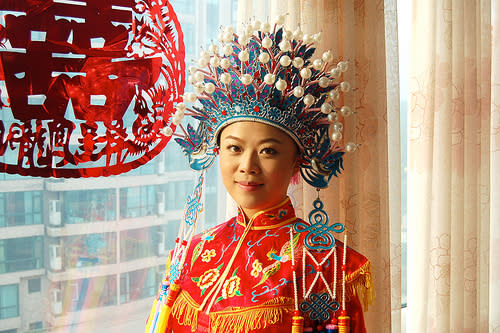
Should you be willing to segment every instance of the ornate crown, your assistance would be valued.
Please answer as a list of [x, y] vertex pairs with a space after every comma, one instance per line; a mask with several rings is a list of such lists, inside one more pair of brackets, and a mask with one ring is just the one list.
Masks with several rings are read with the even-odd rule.
[[[340, 82], [340, 78], [347, 69], [347, 62], [339, 62], [334, 65], [331, 51], [324, 52], [320, 58], [312, 59], [315, 50], [314, 43], [320, 41], [321, 33], [313, 35], [303, 34], [299, 27], [294, 33], [283, 28], [284, 16], [280, 16], [272, 28], [268, 22], [262, 24], [258, 21], [248, 24], [244, 33], [238, 36], [231, 27], [226, 27], [219, 35], [222, 53], [217, 45], [212, 44], [207, 51], [202, 51], [197, 67], [191, 66], [188, 80], [194, 87], [196, 93], [184, 93], [184, 102], [200, 102], [202, 106], [189, 108], [183, 103], [177, 104], [173, 124], [179, 125], [182, 131], [175, 140], [182, 146], [189, 159], [190, 166], [197, 171], [210, 167], [218, 152], [217, 138], [222, 128], [236, 121], [249, 120], [266, 123], [285, 131], [299, 146], [301, 153], [301, 173], [306, 182], [318, 188], [326, 187], [330, 179], [342, 170], [342, 157], [345, 151], [352, 151], [356, 149], [355, 143], [342, 144], [343, 118], [353, 113], [349, 107], [336, 105], [341, 93], [350, 90], [348, 82]], [[197, 129], [188, 124], [186, 129], [180, 123], [185, 114], [199, 121]], [[172, 130], [168, 126], [164, 131], [164, 135], [173, 135]]]

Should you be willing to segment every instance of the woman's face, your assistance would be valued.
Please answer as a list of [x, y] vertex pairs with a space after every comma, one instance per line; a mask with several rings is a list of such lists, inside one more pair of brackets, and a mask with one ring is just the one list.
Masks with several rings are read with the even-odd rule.
[[220, 165], [222, 177], [225, 186], [232, 197], [241, 208], [249, 219], [256, 213], [278, 204], [285, 199], [290, 179], [298, 170], [298, 160], [297, 147], [293, 140], [284, 132], [276, 128], [266, 124], [255, 122], [244, 121], [230, 124], [221, 132], [220, 141]]

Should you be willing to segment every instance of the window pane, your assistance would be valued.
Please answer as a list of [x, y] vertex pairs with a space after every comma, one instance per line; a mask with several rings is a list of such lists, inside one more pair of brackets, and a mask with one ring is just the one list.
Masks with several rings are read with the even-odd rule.
[[12, 285], [6, 285], [0, 286], [0, 319], [5, 319], [19, 316], [19, 310], [18, 287], [17, 283]]

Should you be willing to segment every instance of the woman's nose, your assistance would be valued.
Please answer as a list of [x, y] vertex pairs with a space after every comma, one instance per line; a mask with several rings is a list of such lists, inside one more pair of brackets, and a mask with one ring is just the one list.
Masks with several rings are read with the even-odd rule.
[[240, 165], [240, 172], [243, 173], [256, 174], [260, 172], [260, 168], [257, 154], [252, 152], [246, 152], [241, 156]]

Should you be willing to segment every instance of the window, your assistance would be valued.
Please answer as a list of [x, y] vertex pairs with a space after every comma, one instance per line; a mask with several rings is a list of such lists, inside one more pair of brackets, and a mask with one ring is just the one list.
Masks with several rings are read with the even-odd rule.
[[40, 224], [42, 223], [41, 210], [41, 191], [31, 191], [29, 192], [12, 192], [0, 193], [0, 227], [16, 226], [25, 225]]
[[125, 303], [153, 296], [156, 294], [158, 286], [161, 281], [157, 278], [158, 275], [155, 267], [150, 267], [152, 268], [134, 271], [121, 274], [120, 279], [120, 303]]
[[120, 234], [120, 255], [122, 261], [128, 261], [136, 259], [148, 257], [152, 256], [156, 254], [153, 247], [155, 244], [150, 240], [154, 239], [154, 231], [157, 229], [153, 227], [151, 228], [145, 228], [122, 231]]
[[156, 186], [150, 185], [148, 186], [143, 186], [124, 188], [120, 189], [120, 218], [132, 218], [156, 214], [155, 206], [156, 202]]
[[194, 185], [193, 180], [186, 180], [180, 181], [170, 182], [164, 185], [166, 188], [166, 206], [167, 210], [179, 210], [183, 209], [186, 202], [187, 196], [192, 193]]
[[6, 285], [0, 286], [0, 319], [5, 319], [19, 316], [19, 299], [18, 284], [13, 284], [11, 285]]
[[37, 236], [33, 237], [7, 239], [0, 240], [0, 274], [43, 268], [43, 259], [44, 257], [43, 252], [43, 236]]
[[29, 279], [28, 282], [28, 293], [33, 293], [42, 291], [41, 290], [41, 278], [35, 278], [33, 279]]
[[100, 234], [92, 234], [63, 237], [63, 243], [65, 248], [72, 249], [68, 252], [63, 252], [64, 264], [64, 268], [75, 268], [111, 264], [116, 262], [116, 237], [114, 233], [104, 233]]
[[117, 298], [116, 295], [116, 275], [111, 275], [109, 276], [104, 276], [65, 281], [61, 282], [61, 298], [63, 303], [61, 308], [71, 312], [80, 311], [85, 307], [86, 309], [112, 305], [116, 305]]
[[116, 219], [116, 201], [115, 190], [106, 189], [104, 190], [76, 191], [71, 191], [63, 192], [63, 202], [64, 222], [68, 224], [82, 223], [100, 221], [108, 221]]
[[43, 327], [43, 322], [39, 321], [38, 322], [30, 323], [29, 328], [32, 331], [41, 331]]

